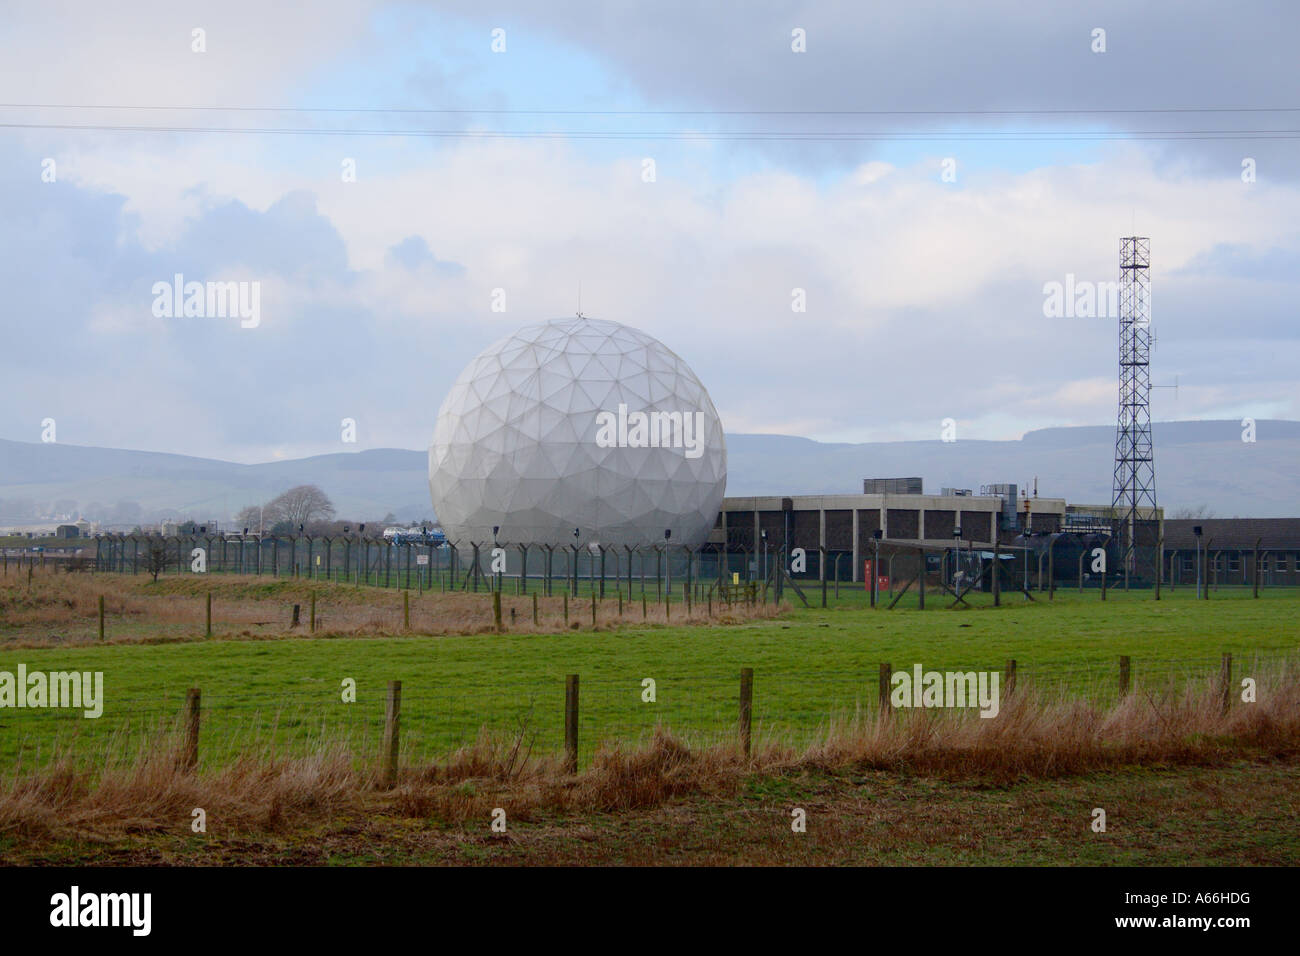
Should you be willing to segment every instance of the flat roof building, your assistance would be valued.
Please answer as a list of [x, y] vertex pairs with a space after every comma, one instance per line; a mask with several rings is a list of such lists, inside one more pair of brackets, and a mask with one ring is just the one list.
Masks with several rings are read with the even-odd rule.
[[888, 493], [837, 495], [726, 497], [709, 543], [733, 551], [754, 552], [762, 548], [765, 531], [769, 547], [780, 548], [788, 539], [789, 547], [851, 555], [852, 581], [861, 580], [864, 558], [872, 554], [877, 530], [881, 541], [930, 548], [950, 548], [959, 529], [962, 543], [993, 547], [995, 533], [1004, 545], [1025, 529], [1041, 535], [1063, 531], [1068, 506], [1064, 499], [1039, 497], [1015, 500], [1017, 528], [1008, 528], [1003, 520], [1009, 500], [1000, 495]]

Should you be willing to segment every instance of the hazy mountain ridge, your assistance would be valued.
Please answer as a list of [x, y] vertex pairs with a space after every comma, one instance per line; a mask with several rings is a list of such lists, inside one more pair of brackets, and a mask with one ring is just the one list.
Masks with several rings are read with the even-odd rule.
[[[109, 511], [120, 501], [138, 502], [146, 516], [165, 511], [197, 519], [224, 518], [245, 505], [259, 503], [298, 483], [319, 484], [333, 499], [341, 516], [374, 520], [389, 512], [410, 520], [429, 516], [426, 451], [375, 449], [248, 465], [165, 453], [0, 440], [0, 521], [15, 522], [8, 510], [13, 502], [75, 500], [83, 513], [96, 501]], [[959, 440], [955, 442], [824, 443], [795, 436], [744, 434], [728, 435], [728, 495], [856, 493], [864, 476], [923, 476], [927, 492], [950, 486], [979, 490], [979, 484], [1008, 481], [1030, 486], [1036, 475], [1040, 494], [1086, 503], [1109, 502], [1113, 468], [1114, 426], [1074, 426], [1031, 431], [1018, 441]], [[1239, 420], [1158, 423], [1154, 429], [1158, 499], [1168, 508], [1207, 505], [1217, 516], [1292, 516], [1300, 513], [1300, 421], [1258, 420], [1256, 443], [1244, 443]]]

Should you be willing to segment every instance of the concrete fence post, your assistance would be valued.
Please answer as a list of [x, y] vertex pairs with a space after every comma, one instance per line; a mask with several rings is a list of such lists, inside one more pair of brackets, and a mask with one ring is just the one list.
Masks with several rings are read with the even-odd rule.
[[1260, 546], [1262, 542], [1262, 537], [1257, 537], [1255, 544], [1253, 559], [1253, 598], [1258, 599], [1259, 595], [1260, 577]]
[[919, 564], [918, 569], [918, 610], [925, 610], [926, 562], [926, 555], [924, 549], [917, 549], [917, 555]]
[[993, 517], [994, 528], [993, 541], [992, 564], [991, 568], [992, 576], [991, 588], [995, 607], [1001, 605], [1001, 585], [1000, 576], [1001, 572], [1000, 549], [1000, 530], [997, 525], [999, 517], [996, 513]]

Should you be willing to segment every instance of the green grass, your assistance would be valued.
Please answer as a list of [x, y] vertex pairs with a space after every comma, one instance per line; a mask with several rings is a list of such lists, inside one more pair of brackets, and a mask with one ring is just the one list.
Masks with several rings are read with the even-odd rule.
[[[603, 737], [634, 738], [661, 721], [688, 737], [725, 734], [735, 723], [740, 667], [755, 668], [755, 723], [759, 730], [805, 737], [832, 716], [875, 705], [878, 663], [941, 669], [1001, 669], [1007, 659], [1018, 660], [1019, 679], [1104, 700], [1115, 692], [1117, 656], [1132, 656], [1134, 680], [1151, 687], [1214, 675], [1222, 652], [1233, 652], [1238, 676], [1295, 651], [1300, 592], [1274, 589], [1251, 601], [1249, 590], [1218, 592], [1211, 601], [1195, 601], [1185, 588], [1155, 603], [1150, 592], [1058, 593], [1053, 601], [1004, 594], [1004, 607], [951, 612], [933, 596], [927, 612], [868, 610], [860, 593], [845, 588], [838, 608], [793, 609], [780, 620], [735, 626], [629, 628], [544, 635], [190, 641], [185, 643], [17, 650], [0, 648], [0, 669], [104, 671], [106, 699], [104, 717], [88, 721], [74, 711], [0, 709], [0, 767], [45, 761], [55, 743], [75, 740], [76, 751], [97, 760], [110, 735], [121, 730], [129, 742], [147, 739], [156, 720], [176, 715], [190, 686], [203, 689], [203, 760], [214, 761], [267, 741], [303, 746], [320, 734], [343, 734], [361, 749], [379, 746], [387, 680], [403, 681], [402, 736], [409, 755], [433, 755], [473, 739], [482, 725], [507, 733], [524, 724], [538, 734], [537, 750], [561, 748], [565, 674], [581, 674], [581, 741], [586, 753]], [[343, 704], [339, 690], [347, 677], [357, 682], [357, 704]], [[656, 680], [658, 702], [642, 702], [642, 679]]]

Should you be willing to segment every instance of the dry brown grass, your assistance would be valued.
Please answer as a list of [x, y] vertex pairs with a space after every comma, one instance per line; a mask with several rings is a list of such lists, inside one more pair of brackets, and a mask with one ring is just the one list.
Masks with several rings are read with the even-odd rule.
[[[161, 577], [155, 584], [148, 575], [70, 574], [47, 569], [28, 578], [11, 567], [9, 575], [0, 579], [0, 641], [12, 649], [75, 645], [97, 641], [98, 599], [105, 597], [107, 643], [164, 643], [205, 638], [207, 593], [212, 593], [214, 638], [233, 639], [300, 637], [309, 634], [309, 604], [312, 593], [317, 597], [317, 638], [470, 635], [496, 632], [491, 595], [484, 592], [410, 592], [410, 628], [404, 625], [403, 598], [400, 590], [296, 579], [229, 575]], [[772, 619], [783, 611], [775, 605], [725, 606], [718, 601], [693, 604], [689, 615], [679, 600], [668, 609], [650, 600], [643, 613], [641, 600], [624, 601], [622, 616], [611, 584], [611, 594], [598, 603], [594, 626], [590, 598], [571, 599], [566, 623], [563, 597], [538, 597], [538, 623], [533, 623], [533, 595], [502, 594], [503, 629], [512, 633], [555, 633], [566, 630], [602, 631], [641, 625], [725, 625]], [[292, 605], [300, 605], [300, 625], [292, 627]]]
[[1059, 777], [1130, 766], [1221, 765], [1244, 758], [1294, 761], [1300, 754], [1300, 681], [1292, 677], [1275, 685], [1258, 704], [1236, 704], [1225, 715], [1216, 689], [1209, 685], [1160, 698], [1136, 694], [1108, 708], [1046, 699], [1024, 685], [993, 720], [963, 712], [914, 711], [883, 717], [874, 714], [826, 729], [816, 743], [799, 750], [775, 740], [760, 743], [748, 759], [731, 745], [691, 749], [663, 728], [644, 747], [603, 747], [584, 771], [568, 775], [555, 755], [534, 755], [528, 729], [504, 737], [487, 734], [438, 765], [403, 767], [395, 787], [384, 790], [370, 764], [341, 746], [323, 741], [315, 755], [289, 758], [263, 748], [228, 765], [192, 773], [179, 768], [174, 734], [160, 734], [153, 744], [90, 772], [66, 753], [44, 767], [0, 784], [0, 835], [37, 842], [70, 837], [107, 839], [124, 833], [173, 832], [188, 827], [193, 807], [202, 807], [227, 830], [283, 832], [342, 814], [363, 813], [461, 823], [503, 807], [512, 820], [527, 821], [546, 811], [628, 811], [656, 807], [686, 794], [733, 793], [746, 779], [816, 770], [875, 770], [1006, 783], [1020, 779]]

